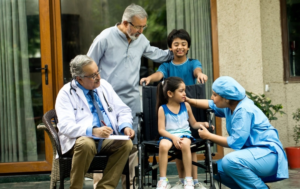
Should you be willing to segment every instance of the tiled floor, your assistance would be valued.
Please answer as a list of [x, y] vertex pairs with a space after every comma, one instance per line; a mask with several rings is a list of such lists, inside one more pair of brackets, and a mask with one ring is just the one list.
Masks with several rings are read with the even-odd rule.
[[[300, 170], [289, 170], [289, 172], [290, 178], [285, 180], [274, 183], [270, 183], [269, 185], [271, 189], [299, 189], [300, 187]], [[40, 182], [28, 182], [8, 183], [4, 183], [0, 184], [0, 189], [30, 189], [47, 189], [51, 186], [49, 181], [42, 181]], [[83, 189], [91, 189], [93, 188], [93, 184], [92, 180], [86, 180]], [[168, 176], [168, 177], [172, 186], [174, 184], [178, 181], [178, 177], [174, 175], [172, 176]], [[203, 174], [199, 174], [199, 180], [203, 180], [205, 179], [205, 175]], [[66, 181], [64, 186], [66, 187], [64, 188], [69, 188], [69, 181]], [[122, 188], [120, 182], [117, 188], [117, 189], [121, 189]], [[222, 189], [227, 189], [226, 187], [222, 186]]]

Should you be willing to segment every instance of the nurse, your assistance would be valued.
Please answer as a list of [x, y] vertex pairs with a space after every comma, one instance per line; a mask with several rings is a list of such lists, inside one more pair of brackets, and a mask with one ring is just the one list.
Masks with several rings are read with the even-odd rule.
[[288, 165], [286, 155], [279, 139], [278, 132], [270, 123], [268, 119], [264, 114], [245, 94], [245, 89], [236, 81], [232, 78], [227, 76], [221, 76], [212, 85], [212, 93], [211, 100], [190, 99], [188, 98], [185, 100], [193, 106], [204, 109], [211, 108], [217, 117], [226, 117], [226, 127], [229, 137], [220, 136], [210, 133], [205, 127], [201, 125], [198, 131], [199, 135], [202, 139], [207, 139], [221, 146], [231, 148], [235, 151], [225, 155], [222, 159], [217, 162], [218, 166], [218, 175], [215, 179], [221, 182], [229, 188], [253, 188], [268, 189], [264, 182], [272, 182], [288, 178]]

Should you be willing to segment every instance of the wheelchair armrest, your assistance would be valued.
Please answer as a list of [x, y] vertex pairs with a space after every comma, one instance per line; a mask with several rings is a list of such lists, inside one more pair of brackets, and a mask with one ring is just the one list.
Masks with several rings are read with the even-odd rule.
[[143, 112], [137, 112], [136, 115], [138, 118], [138, 122], [137, 133], [136, 133], [138, 144], [140, 144], [142, 140], [141, 137], [142, 139], [141, 132], [142, 132], [141, 129], [142, 129], [141, 126], [141, 120], [143, 117]]
[[209, 112], [213, 112], [213, 110], [212, 109], [208, 109], [205, 111]]
[[141, 117], [142, 119], [143, 115], [143, 112], [137, 112], [136, 115], [137, 117]]
[[208, 130], [212, 133], [213, 131], [212, 127], [211, 124], [212, 126], [212, 122], [214, 115], [214, 111], [212, 109], [208, 109], [206, 110], [207, 116], [207, 118], [209, 126]]

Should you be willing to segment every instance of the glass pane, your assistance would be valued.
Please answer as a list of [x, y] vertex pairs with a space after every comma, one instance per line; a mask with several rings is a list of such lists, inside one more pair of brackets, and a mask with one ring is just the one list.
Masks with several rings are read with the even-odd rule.
[[41, 71], [36, 69], [41, 67], [40, 43], [39, 16], [38, 0], [17, 0], [15, 1], [5, 0], [0, 1], [0, 54], [0, 110], [0, 163], [9, 162], [38, 161], [45, 160], [45, 154], [44, 133], [36, 129], [37, 125], [42, 122], [43, 110]]
[[299, 49], [300, 43], [300, 2], [297, 0], [287, 0], [287, 12], [288, 28], [289, 46], [290, 70], [291, 77], [300, 76], [300, 47]]
[[[147, 23], [148, 27], [143, 33], [148, 39], [152, 45], [163, 49], [167, 49], [166, 7], [166, 0], [125, 0], [121, 1], [117, 0], [74, 0], [76, 1], [61, 0], [62, 41], [63, 45], [63, 58], [64, 82], [66, 83], [71, 80], [69, 65], [70, 60], [79, 54], [86, 54], [95, 37], [103, 30], [114, 25], [119, 22], [121, 22], [123, 13], [126, 7], [132, 3], [135, 3], [145, 8], [149, 17]], [[153, 61], [142, 57], [140, 73], [140, 77], [145, 77], [151, 74], [157, 70], [159, 64], [153, 64]]]
[[[210, 0], [195, 1], [191, 0], [183, 1], [179, 1], [167, 0], [167, 15], [168, 33], [174, 29], [174, 28], [179, 29], [183, 28], [190, 34], [191, 38], [191, 44], [190, 49], [187, 56], [190, 58], [199, 60], [202, 65], [202, 69], [203, 73], [207, 75], [209, 80], [205, 83], [206, 93], [206, 98], [210, 99], [212, 92], [211, 88], [213, 81], [213, 66], [212, 53], [211, 30], [211, 23], [210, 16], [211, 18], [210, 5]], [[213, 151], [217, 151], [216, 144], [213, 145]], [[215, 119], [213, 119], [213, 125], [215, 125]]]
[[[76, 1], [61, 0], [62, 33], [63, 53], [64, 82], [67, 83], [72, 79], [70, 74], [69, 65], [70, 60], [79, 54], [86, 54], [95, 37], [103, 30], [114, 25], [122, 20], [122, 16], [125, 9], [130, 3], [135, 3], [143, 7], [148, 14], [147, 27], [143, 33], [150, 42], [151, 45], [158, 47], [162, 49], [167, 49], [167, 34], [174, 29], [186, 29], [192, 37], [192, 45], [188, 57], [198, 59], [202, 64], [204, 72], [209, 78], [206, 84], [206, 90], [207, 98], [210, 98], [211, 92], [211, 85], [213, 81], [212, 50], [211, 41], [210, 0], [200, 1], [184, 1], [162, 0], [125, 0], [121, 1], [117, 0], [74, 0]], [[160, 64], [156, 63], [144, 57], [141, 57], [140, 78], [149, 76], [157, 70]], [[217, 151], [215, 145], [213, 150]]]

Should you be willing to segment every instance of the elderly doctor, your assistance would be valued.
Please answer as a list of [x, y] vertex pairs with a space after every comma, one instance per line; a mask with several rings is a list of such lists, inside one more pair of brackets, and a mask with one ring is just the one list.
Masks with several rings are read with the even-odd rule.
[[[77, 55], [70, 63], [70, 68], [72, 76], [74, 80], [67, 84], [60, 90], [56, 100], [55, 107], [58, 119], [59, 136], [61, 143], [62, 153], [73, 155], [72, 166], [70, 178], [70, 189], [83, 187], [84, 176], [88, 169], [93, 158], [99, 149], [95, 141], [92, 137], [97, 137], [106, 138], [111, 134], [123, 134], [127, 135], [133, 140], [135, 133], [132, 127], [132, 118], [131, 109], [125, 105], [115, 92], [110, 84], [106, 81], [100, 78], [97, 64], [92, 59], [85, 55]], [[104, 188], [116, 188], [122, 172], [132, 148], [132, 140], [111, 140], [105, 139], [102, 144], [100, 154], [109, 154], [108, 163], [104, 171], [103, 178], [97, 185], [97, 189]], [[101, 124], [100, 119], [104, 119], [105, 125]]]
[[227, 76], [223, 76], [218, 78], [212, 85], [213, 94], [212, 95], [212, 100], [186, 99], [193, 106], [205, 109], [211, 108], [217, 117], [226, 117], [226, 128], [229, 135], [228, 137], [219, 136], [211, 133], [202, 125], [198, 131], [201, 138], [210, 140], [224, 147], [228, 147], [236, 150], [228, 154], [222, 159], [217, 162], [219, 175], [215, 179], [220, 181], [225, 185], [232, 189], [243, 188], [253, 188], [266, 189], [269, 187], [263, 182], [269, 182], [276, 181], [288, 178], [288, 168], [287, 159], [282, 145], [279, 139], [278, 132], [270, 123], [265, 115], [245, 94], [245, 90], [237, 81], [232, 78]]

